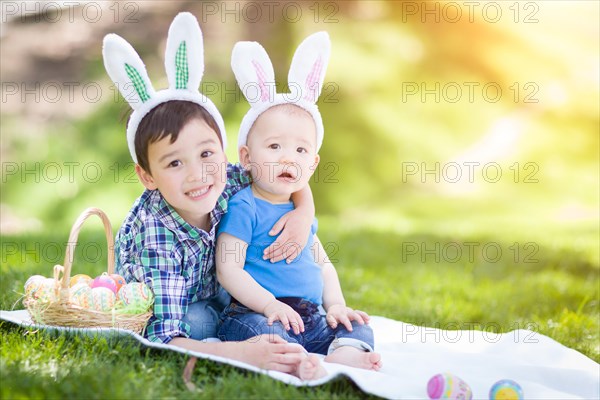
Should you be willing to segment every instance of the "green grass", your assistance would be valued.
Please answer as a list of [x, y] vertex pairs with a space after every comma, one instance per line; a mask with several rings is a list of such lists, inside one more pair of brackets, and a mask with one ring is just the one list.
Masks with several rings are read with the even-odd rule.
[[[547, 335], [595, 360], [600, 361], [599, 334], [599, 266], [593, 255], [593, 245], [579, 246], [574, 243], [592, 243], [596, 231], [580, 226], [576, 240], [555, 247], [551, 227], [532, 237], [523, 232], [511, 234], [510, 224], [496, 224], [485, 229], [486, 224], [474, 224], [468, 229], [450, 218], [446, 223], [457, 223], [455, 231], [431, 219], [409, 220], [405, 228], [394, 230], [382, 224], [366, 224], [347, 218], [321, 217], [320, 222], [320, 238], [337, 266], [348, 303], [371, 313], [420, 325], [451, 329], [479, 329], [491, 332], [505, 332], [515, 329], [529, 329]], [[202, 398], [365, 398], [364, 394], [348, 380], [341, 379], [316, 388], [299, 388], [285, 385], [269, 378], [232, 367], [200, 360], [191, 379], [198, 391], [191, 394], [180, 377], [188, 357], [176, 353], [146, 349], [132, 339], [94, 338], [52, 334], [20, 328], [8, 323], [0, 323], [2, 339], [0, 376], [2, 398], [182, 398], [192, 396]], [[49, 275], [53, 264], [62, 262], [50, 250], [65, 240], [60, 232], [24, 237], [3, 237], [3, 249], [10, 245], [29, 251], [3, 254], [0, 287], [0, 305], [1, 309], [21, 308], [19, 300], [24, 281], [32, 274]], [[82, 252], [86, 243], [88, 249], [103, 248], [105, 240], [100, 233], [82, 232], [74, 269], [76, 273], [98, 274], [104, 270], [105, 253]], [[486, 245], [502, 249], [502, 257], [480, 251]], [[521, 237], [529, 237], [536, 247], [525, 248]], [[483, 221], [484, 215], [470, 215], [474, 221]]]
[[0, 324], [2, 338], [2, 360], [0, 376], [3, 383], [1, 393], [3, 399], [38, 398], [183, 398], [192, 395], [204, 398], [233, 398], [241, 395], [250, 398], [363, 398], [362, 394], [351, 385], [342, 381], [334, 382], [315, 389], [292, 387], [257, 374], [248, 373], [243, 370], [202, 360], [197, 362], [192, 379], [196, 388], [196, 393], [190, 393], [180, 377], [188, 357], [173, 352], [153, 350], [141, 346], [133, 339], [92, 338], [81, 336], [66, 336], [26, 330], [4, 322]]

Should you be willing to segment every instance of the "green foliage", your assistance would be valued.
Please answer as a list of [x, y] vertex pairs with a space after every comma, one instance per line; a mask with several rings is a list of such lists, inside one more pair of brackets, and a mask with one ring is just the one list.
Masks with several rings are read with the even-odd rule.
[[[229, 66], [229, 48], [211, 41], [216, 37], [239, 40], [260, 40], [273, 57], [276, 76], [282, 88], [294, 47], [309, 32], [326, 28], [332, 37], [333, 51], [319, 105], [326, 128], [320, 165], [311, 182], [320, 224], [319, 236], [337, 267], [348, 303], [367, 312], [425, 326], [505, 332], [523, 327], [546, 335], [600, 362], [600, 269], [598, 213], [599, 98], [597, 81], [598, 25], [585, 18], [598, 13], [595, 2], [573, 2], [566, 13], [563, 2], [540, 2], [539, 24], [509, 24], [511, 14], [498, 25], [481, 21], [467, 22], [465, 9], [461, 23], [436, 23], [403, 13], [403, 2], [339, 2], [339, 23], [313, 27], [309, 17], [296, 24], [283, 23], [228, 26], [205, 35], [207, 63], [206, 80], [225, 84], [209, 96], [223, 113], [231, 145], [227, 153], [231, 162], [237, 160], [235, 145], [238, 125], [248, 106], [238, 93]], [[53, 265], [62, 263], [68, 232], [77, 215], [86, 207], [97, 206], [108, 212], [115, 232], [142, 188], [136, 178], [125, 141], [125, 101], [112, 99], [95, 104], [93, 112], [78, 119], [41, 119], [31, 132], [30, 115], [1, 113], [3, 177], [0, 186], [3, 226], [9, 218], [16, 222], [1, 235], [0, 309], [19, 308], [25, 280], [36, 273], [51, 277]], [[199, 360], [192, 380], [200, 391], [190, 394], [180, 377], [187, 358], [178, 354], [148, 350], [129, 340], [63, 336], [26, 330], [1, 322], [0, 398], [204, 398], [227, 397], [276, 398], [364, 398], [364, 394], [344, 379], [316, 388], [295, 388], [249, 372]], [[151, 78], [164, 75], [157, 43], [144, 36], [163, 38], [171, 15], [165, 12], [151, 21], [153, 29], [141, 30], [132, 23], [114, 27], [116, 32], [128, 29], [127, 36], [146, 61]], [[73, 271], [95, 275], [105, 270], [106, 244], [98, 226], [91, 223], [82, 232]], [[449, 162], [462, 159], [496, 164], [503, 174], [497, 179], [477, 168], [472, 182], [454, 182], [442, 173]], [[103, 90], [112, 95], [101, 63], [100, 39], [74, 64], [86, 79], [105, 79]], [[438, 86], [463, 89], [463, 96], [454, 103], [440, 92], [423, 96], [421, 90]], [[487, 100], [480, 89], [487, 83], [500, 86], [504, 95], [497, 101]], [[490, 134], [506, 120], [519, 122], [521, 127], [505, 129], [490, 145]], [[465, 82], [478, 83], [471, 102]], [[56, 164], [62, 175], [54, 181]], [[73, 165], [72, 180], [66, 165]]]

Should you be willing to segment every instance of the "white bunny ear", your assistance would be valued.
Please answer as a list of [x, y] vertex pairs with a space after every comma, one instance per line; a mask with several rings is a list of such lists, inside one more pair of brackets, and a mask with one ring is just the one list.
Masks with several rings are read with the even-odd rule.
[[169, 29], [166, 48], [165, 59], [165, 67], [167, 74], [170, 89], [186, 89], [196, 91], [199, 87], [204, 71], [204, 53], [202, 33], [197, 20], [191, 13], [185, 12], [177, 15], [174, 19]]
[[105, 67], [109, 75], [125, 99], [134, 110], [139, 108], [146, 102], [154, 96], [155, 92], [153, 87], [150, 81], [144, 64], [138, 54], [128, 42], [116, 34], [109, 34], [105, 36], [103, 44], [103, 55]]
[[240, 88], [245, 97], [252, 107], [261, 104], [266, 104], [273, 100], [275, 93], [275, 79], [273, 65], [264, 48], [258, 42], [239, 42], [233, 47], [231, 65], [237, 81]]
[[321, 91], [330, 55], [331, 43], [327, 32], [322, 31], [313, 34], [309, 36], [300, 44], [293, 57], [288, 77], [289, 88], [293, 98], [302, 99], [311, 103], [316, 103]]

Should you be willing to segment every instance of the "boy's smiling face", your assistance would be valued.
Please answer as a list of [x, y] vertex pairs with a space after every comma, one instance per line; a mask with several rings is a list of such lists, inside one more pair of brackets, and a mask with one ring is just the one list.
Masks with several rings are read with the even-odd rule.
[[274, 203], [287, 202], [290, 198], [291, 194], [300, 190], [306, 186], [318, 163], [319, 159], [316, 148], [316, 130], [314, 121], [310, 114], [297, 106], [290, 105], [274, 106], [259, 116], [249, 133], [247, 140], [247, 145], [240, 148], [240, 160], [245, 167], [250, 170], [253, 180], [252, 188], [255, 194], [259, 197]]
[[148, 160], [151, 173], [136, 165], [136, 171], [141, 181], [146, 188], [151, 190], [158, 189], [165, 199], [185, 221], [192, 225], [208, 231], [210, 227], [209, 213], [213, 210], [219, 197], [225, 188], [226, 180], [226, 157], [217, 133], [212, 129], [201, 119], [194, 118], [185, 125], [180, 132], [176, 141], [171, 144], [171, 137], [167, 136], [160, 140], [148, 145]]

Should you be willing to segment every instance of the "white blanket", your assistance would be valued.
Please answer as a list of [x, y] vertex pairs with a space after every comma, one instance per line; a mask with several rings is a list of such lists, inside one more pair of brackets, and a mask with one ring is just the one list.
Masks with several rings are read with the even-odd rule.
[[22, 326], [96, 335], [123, 335], [133, 337], [145, 346], [169, 350], [232, 365], [264, 374], [288, 384], [299, 386], [315, 386], [343, 375], [355, 382], [364, 392], [391, 399], [427, 399], [427, 381], [434, 375], [441, 372], [447, 372], [457, 375], [470, 385], [475, 399], [487, 399], [490, 388], [499, 379], [511, 379], [519, 383], [523, 389], [525, 399], [600, 399], [600, 365], [577, 351], [568, 348], [541, 334], [526, 330], [518, 330], [503, 334], [496, 334], [473, 330], [450, 331], [417, 326], [376, 316], [372, 317], [371, 325], [375, 333], [376, 350], [381, 353], [384, 367], [378, 372], [367, 371], [335, 364], [323, 363], [330, 375], [317, 381], [305, 382], [286, 374], [262, 370], [241, 362], [205, 354], [187, 351], [177, 347], [153, 343], [130, 331], [104, 328], [78, 329], [33, 325], [26, 310], [0, 311], [0, 318]]

